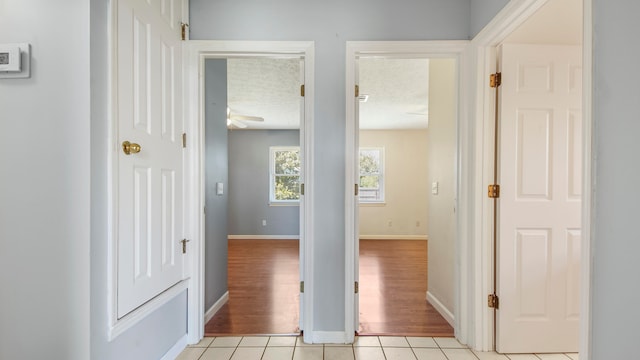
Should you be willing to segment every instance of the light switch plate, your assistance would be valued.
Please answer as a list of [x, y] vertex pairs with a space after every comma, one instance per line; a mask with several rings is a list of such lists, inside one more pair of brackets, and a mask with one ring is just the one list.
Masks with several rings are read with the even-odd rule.
[[437, 195], [438, 194], [439, 186], [438, 182], [437, 181], [432, 183], [432, 187], [431, 190], [433, 195]]
[[[13, 44], [0, 44], [0, 58], [2, 54], [6, 54], [8, 63], [3, 65], [0, 61], [0, 79], [15, 78], [30, 78], [30, 44], [26, 43], [15, 43]], [[19, 61], [15, 59], [18, 57]]]
[[223, 195], [224, 191], [224, 184], [220, 182], [216, 183], [216, 194], [219, 195]]

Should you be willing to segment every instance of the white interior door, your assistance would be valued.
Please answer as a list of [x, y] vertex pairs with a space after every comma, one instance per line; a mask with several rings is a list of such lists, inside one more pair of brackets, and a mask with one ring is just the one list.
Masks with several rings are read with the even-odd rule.
[[497, 313], [497, 350], [502, 353], [537, 352], [576, 352], [578, 348], [579, 326], [579, 282], [580, 274], [582, 166], [582, 126], [581, 103], [582, 76], [580, 47], [504, 44], [502, 48], [502, 67], [499, 181], [501, 192], [499, 201], [498, 282], [499, 309]]
[[[117, 157], [116, 213], [117, 221], [117, 313], [119, 318], [130, 312], [183, 279], [183, 258], [181, 241], [183, 234], [183, 159], [182, 136], [183, 126], [181, 22], [184, 0], [155, 1], [135, 0], [117, 0], [117, 117], [115, 133]], [[140, 152], [127, 155], [121, 145], [126, 141], [140, 145]]]

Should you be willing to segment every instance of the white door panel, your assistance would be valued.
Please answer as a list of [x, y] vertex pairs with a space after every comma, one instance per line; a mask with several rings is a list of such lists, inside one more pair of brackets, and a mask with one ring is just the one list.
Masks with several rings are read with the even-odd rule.
[[578, 350], [580, 229], [582, 168], [581, 149], [582, 130], [581, 121], [581, 51], [580, 47], [506, 44], [502, 46], [502, 67], [499, 180], [501, 191], [499, 202], [498, 257], [498, 295], [500, 299], [497, 329], [497, 351], [506, 353], [531, 352], [574, 352]]
[[182, 16], [182, 1], [170, 0], [149, 2], [144, 0], [119, 0], [117, 6], [117, 120], [116, 139], [119, 145], [126, 140], [141, 145], [140, 153], [128, 155], [118, 148], [117, 163], [117, 267], [117, 313], [120, 318], [183, 279], [182, 249], [180, 243], [183, 233], [183, 153], [181, 140], [182, 126], [182, 54], [179, 23]]

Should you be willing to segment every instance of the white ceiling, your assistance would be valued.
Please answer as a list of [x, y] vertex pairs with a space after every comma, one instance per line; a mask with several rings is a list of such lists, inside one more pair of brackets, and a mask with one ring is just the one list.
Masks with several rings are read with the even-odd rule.
[[[301, 99], [300, 94], [300, 59], [280, 59], [258, 58], [246, 59], [232, 58], [227, 61], [228, 75], [228, 104], [232, 114], [264, 117], [264, 122], [244, 121], [248, 129], [299, 129]], [[360, 93], [368, 95], [368, 101], [360, 104], [360, 124], [362, 129], [406, 129], [427, 128], [427, 122], [429, 87], [429, 63], [427, 59], [360, 59]]]

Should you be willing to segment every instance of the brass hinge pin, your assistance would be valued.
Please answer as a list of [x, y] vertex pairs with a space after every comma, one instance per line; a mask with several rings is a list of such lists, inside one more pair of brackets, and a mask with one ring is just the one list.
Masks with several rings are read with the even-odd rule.
[[355, 85], [355, 97], [359, 97], [359, 85]]
[[300, 194], [303, 195], [305, 194], [305, 187], [304, 183], [301, 183], [300, 186]]
[[497, 295], [495, 294], [489, 294], [488, 297], [488, 307], [490, 308], [499, 309], [499, 299]]
[[300, 96], [303, 97], [305, 96], [305, 86], [303, 83], [300, 87]]
[[490, 87], [493, 88], [499, 87], [501, 84], [501, 73], [499, 72], [495, 73], [490, 75]]
[[354, 190], [355, 196], [358, 196], [359, 192], [359, 185], [357, 184], [353, 184], [355, 185], [354, 188], [355, 188]]
[[182, 243], [182, 253], [185, 254], [186, 252], [186, 243], [190, 241], [191, 240], [186, 239], [182, 239], [180, 242]]
[[499, 198], [500, 196], [500, 185], [494, 184], [488, 186], [488, 197], [491, 198]]
[[300, 293], [304, 293], [304, 281], [300, 281]]
[[359, 292], [359, 283], [357, 280], [354, 284], [354, 291], [357, 295]]
[[182, 147], [185, 148], [186, 148], [186, 144], [187, 138], [186, 133], [183, 133], [182, 136]]
[[188, 23], [182, 23], [182, 22], [180, 23], [181, 27], [181, 40], [186, 40], [186, 36], [187, 30], [186, 28], [190, 26], [189, 25]]

